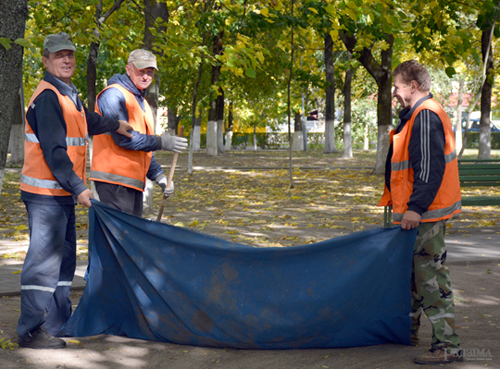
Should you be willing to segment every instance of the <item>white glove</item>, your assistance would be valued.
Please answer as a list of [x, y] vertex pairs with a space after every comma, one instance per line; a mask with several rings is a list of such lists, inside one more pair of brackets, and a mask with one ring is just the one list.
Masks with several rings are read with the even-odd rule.
[[170, 185], [171, 186], [167, 188], [167, 179], [168, 178], [164, 177], [156, 183], [161, 187], [164, 197], [170, 197], [174, 192], [174, 182], [172, 181]]
[[187, 148], [188, 142], [186, 138], [171, 135], [167, 133], [164, 133], [161, 137], [161, 149], [164, 150], [172, 151], [176, 153], [180, 153], [183, 150]]

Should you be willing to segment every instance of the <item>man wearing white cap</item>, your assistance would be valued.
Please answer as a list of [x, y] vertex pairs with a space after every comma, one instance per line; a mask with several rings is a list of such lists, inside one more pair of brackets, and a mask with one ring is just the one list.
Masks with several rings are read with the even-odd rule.
[[143, 49], [131, 51], [126, 68], [126, 74], [117, 74], [110, 79], [107, 87], [97, 96], [96, 111], [106, 117], [125, 120], [134, 128], [132, 138], [124, 138], [113, 133], [94, 136], [93, 158], [91, 166], [90, 179], [95, 182], [97, 192], [101, 201], [115, 208], [138, 216], [142, 216], [143, 193], [147, 177], [159, 185], [166, 196], [170, 196], [173, 192], [173, 182], [171, 187], [167, 189], [167, 180], [160, 165], [155, 160], [153, 152], [157, 150], [166, 150], [179, 153], [187, 147], [187, 140], [181, 137], [173, 136], [165, 133], [161, 137], [154, 135], [154, 120], [152, 112], [145, 98], [146, 90], [152, 82], [157, 66], [155, 54]]

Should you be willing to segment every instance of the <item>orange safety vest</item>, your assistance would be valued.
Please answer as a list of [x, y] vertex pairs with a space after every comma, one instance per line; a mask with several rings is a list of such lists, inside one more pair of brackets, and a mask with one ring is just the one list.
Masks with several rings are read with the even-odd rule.
[[408, 147], [410, 142], [414, 121], [419, 112], [425, 109], [435, 112], [439, 117], [443, 125], [445, 136], [445, 146], [444, 151], [446, 164], [442, 182], [434, 200], [425, 213], [421, 217], [421, 222], [433, 222], [450, 218], [454, 215], [461, 212], [461, 200], [457, 158], [455, 147], [454, 133], [448, 116], [438, 102], [432, 98], [424, 101], [414, 112], [410, 119], [399, 133], [395, 135], [395, 130], [391, 131], [390, 136], [393, 152], [391, 160], [391, 176], [390, 180], [391, 192], [386, 186], [379, 206], [393, 205], [393, 219], [395, 224], [400, 224], [408, 206], [407, 204], [413, 191], [414, 172], [411, 166]]
[[[116, 145], [110, 133], [106, 133], [94, 136], [93, 145], [93, 154], [90, 175], [91, 180], [116, 184], [135, 189], [140, 191], [144, 191], [146, 177], [152, 157], [152, 152], [129, 150]], [[99, 95], [108, 88], [116, 88], [122, 92], [125, 98], [129, 119], [129, 124], [137, 131], [142, 134], [152, 135], [154, 131], [153, 116], [152, 112], [146, 100], [144, 100], [145, 110], [144, 112], [133, 94], [119, 84], [113, 84], [106, 87]], [[96, 106], [96, 111], [102, 115], [99, 110], [97, 103]]]
[[[85, 183], [86, 179], [86, 162], [87, 144], [86, 140], [87, 132], [87, 124], [84, 110], [78, 111], [73, 101], [67, 96], [61, 94], [56, 87], [46, 81], [42, 80], [33, 94], [28, 105], [33, 107], [33, 103], [40, 93], [48, 89], [54, 91], [58, 97], [67, 129], [67, 135], [66, 139], [67, 149], [67, 153], [73, 164], [73, 170]], [[64, 190], [54, 177], [43, 155], [40, 144], [26, 117], [25, 136], [25, 158], [21, 176], [20, 189], [27, 192], [44, 195], [59, 196], [71, 196], [72, 194]]]

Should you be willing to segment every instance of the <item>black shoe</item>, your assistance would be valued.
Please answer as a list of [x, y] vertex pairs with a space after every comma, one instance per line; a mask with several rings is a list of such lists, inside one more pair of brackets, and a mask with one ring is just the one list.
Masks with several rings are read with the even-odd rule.
[[49, 333], [42, 327], [30, 332], [23, 337], [18, 336], [18, 341], [19, 347], [29, 348], [36, 349], [60, 349], [66, 347], [66, 343], [63, 339], [57, 338], [53, 336]]
[[463, 362], [463, 353], [461, 349], [458, 348], [452, 349], [445, 347], [443, 348], [431, 348], [431, 350], [421, 355], [414, 358], [414, 362], [417, 364], [426, 365], [437, 365], [450, 363], [455, 362]]

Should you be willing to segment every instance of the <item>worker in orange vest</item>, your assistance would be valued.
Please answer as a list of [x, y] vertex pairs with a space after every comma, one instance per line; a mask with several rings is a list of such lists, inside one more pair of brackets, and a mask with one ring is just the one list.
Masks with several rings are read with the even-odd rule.
[[94, 181], [100, 201], [115, 208], [142, 217], [143, 205], [143, 193], [147, 178], [156, 182], [162, 189], [164, 195], [169, 196], [174, 192], [173, 184], [167, 189], [167, 180], [160, 165], [156, 162], [153, 152], [157, 150], [166, 150], [179, 153], [187, 147], [187, 139], [165, 133], [161, 136], [155, 136], [154, 131], [154, 118], [149, 105], [145, 98], [146, 90], [152, 82], [157, 66], [155, 54], [143, 49], [131, 51], [126, 68], [126, 74], [113, 76], [109, 81], [107, 87], [97, 96], [96, 111], [104, 116], [127, 121], [133, 126], [132, 138], [125, 138], [112, 132], [94, 137], [93, 155], [90, 175], [90, 179]]
[[39, 349], [51, 349], [64, 348], [67, 342], [54, 336], [71, 315], [72, 308], [69, 294], [76, 267], [76, 239], [75, 204], [79, 203], [87, 207], [91, 206], [92, 191], [86, 186], [86, 169], [87, 135], [113, 131], [125, 137], [131, 137], [131, 127], [126, 121], [102, 117], [94, 112], [90, 113], [79, 98], [76, 87], [70, 82], [75, 70], [75, 47], [69, 34], [62, 33], [47, 35], [44, 41], [42, 62], [47, 72], [31, 98], [26, 116], [25, 137], [25, 159], [20, 182], [21, 197], [27, 209], [30, 234], [30, 244], [24, 263], [21, 279], [21, 314], [17, 328], [19, 347]]
[[401, 224], [401, 229], [419, 228], [414, 251], [412, 271], [411, 343], [418, 345], [418, 333], [422, 312], [430, 319], [433, 330], [431, 350], [413, 359], [418, 364], [444, 364], [463, 360], [459, 337], [455, 330], [455, 314], [454, 301], [449, 270], [445, 264], [446, 250], [444, 239], [447, 219], [461, 212], [461, 201], [457, 159], [455, 148], [454, 134], [450, 120], [440, 104], [434, 98], [430, 92], [431, 80], [428, 71], [414, 60], [409, 60], [396, 67], [394, 71], [394, 86], [393, 97], [396, 97], [402, 108], [398, 125], [390, 134], [391, 142], [386, 164], [385, 189], [380, 205], [385, 206], [392, 205], [394, 224]]

